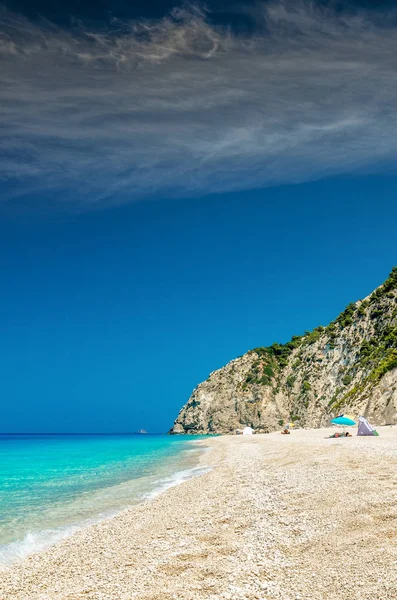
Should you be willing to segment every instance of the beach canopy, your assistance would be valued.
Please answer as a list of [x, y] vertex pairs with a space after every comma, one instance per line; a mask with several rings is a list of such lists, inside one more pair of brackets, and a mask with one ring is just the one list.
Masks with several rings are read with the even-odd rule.
[[243, 435], [253, 435], [254, 432], [252, 428], [248, 426], [243, 429]]
[[372, 427], [366, 418], [360, 416], [358, 420], [359, 421], [357, 435], [364, 436], [371, 436], [375, 435], [374, 429]]
[[331, 424], [335, 425], [348, 426], [352, 426], [356, 425], [356, 422], [354, 421], [350, 415], [340, 415], [334, 419], [331, 420]]

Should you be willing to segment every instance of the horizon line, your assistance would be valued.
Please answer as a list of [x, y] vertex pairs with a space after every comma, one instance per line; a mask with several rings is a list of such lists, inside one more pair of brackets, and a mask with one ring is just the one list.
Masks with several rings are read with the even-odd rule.
[[0, 435], [164, 435], [169, 432], [151, 432], [141, 433], [137, 431], [132, 432], [0, 432]]

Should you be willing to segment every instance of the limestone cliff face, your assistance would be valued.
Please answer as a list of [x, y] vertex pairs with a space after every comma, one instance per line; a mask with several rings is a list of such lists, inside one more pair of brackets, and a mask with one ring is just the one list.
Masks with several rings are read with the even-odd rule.
[[254, 349], [214, 372], [195, 389], [175, 421], [170, 433], [229, 433], [248, 425], [259, 431], [271, 431], [292, 420], [303, 427], [318, 427], [327, 425], [332, 417], [343, 412], [366, 415], [374, 424], [397, 423], [397, 268], [394, 268], [387, 281], [364, 300], [349, 305], [343, 313], [327, 327], [319, 327], [301, 337], [295, 336], [285, 345], [274, 344], [270, 347]]

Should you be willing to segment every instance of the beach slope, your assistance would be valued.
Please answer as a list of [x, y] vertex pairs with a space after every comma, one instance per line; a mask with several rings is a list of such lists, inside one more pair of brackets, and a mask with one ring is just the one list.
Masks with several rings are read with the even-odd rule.
[[379, 428], [380, 437], [325, 439], [328, 430], [297, 430], [287, 437], [279, 434], [212, 438], [205, 442], [212, 448], [201, 460], [214, 467], [210, 472], [167, 491], [154, 499], [77, 533], [46, 551], [30, 557], [0, 574], [0, 600], [104, 600], [283, 599], [386, 599], [397, 598], [397, 428]]

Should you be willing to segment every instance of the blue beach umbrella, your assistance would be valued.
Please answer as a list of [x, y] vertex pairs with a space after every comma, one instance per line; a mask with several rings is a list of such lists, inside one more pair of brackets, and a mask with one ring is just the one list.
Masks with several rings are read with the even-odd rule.
[[357, 424], [356, 423], [353, 419], [349, 417], [344, 415], [341, 415], [335, 418], [336, 419], [331, 420], [331, 424], [335, 425], [346, 426], [354, 426]]

